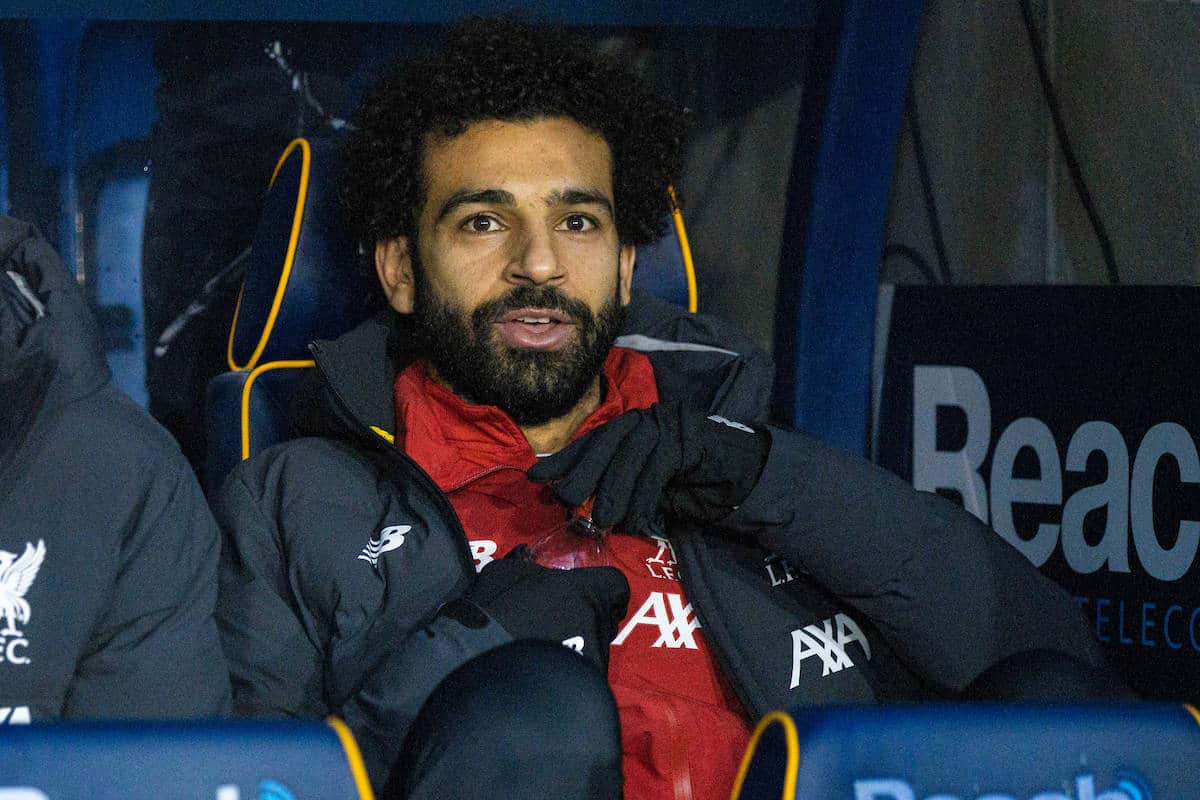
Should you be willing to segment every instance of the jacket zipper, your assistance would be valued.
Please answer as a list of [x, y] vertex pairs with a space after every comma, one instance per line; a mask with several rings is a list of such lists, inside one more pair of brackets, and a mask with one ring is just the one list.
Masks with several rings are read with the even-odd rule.
[[660, 696], [664, 703], [661, 708], [670, 731], [671, 765], [671, 781], [674, 800], [693, 800], [692, 785], [688, 757], [688, 750], [685, 739], [681, 734], [682, 728], [674, 707], [675, 699], [661, 692]]
[[[461, 557], [471, 572], [475, 571], [474, 560], [471, 554], [466, 533], [448, 498], [425, 471], [410, 457], [393, 443], [388, 443], [375, 433], [354, 414], [323, 366], [316, 342], [309, 344], [307, 348], [314, 358], [315, 369], [331, 392], [341, 414], [355, 430], [351, 433], [374, 448], [382, 448], [397, 465], [407, 469], [433, 498], [436, 506], [450, 522], [452, 529], [459, 534], [456, 539]], [[730, 668], [723, 652], [723, 643], [713, 637], [711, 643], [719, 665], [727, 674], [735, 694], [746, 710], [753, 709], [758, 705], [750, 701], [751, 689], [742, 685], [738, 671]], [[687, 594], [688, 588], [685, 570], [680, 577], [680, 582]], [[709, 413], [716, 413], [718, 402], [710, 405]], [[699, 609], [694, 606], [697, 617], [703, 623]], [[690, 791], [690, 775], [686, 784]], [[677, 793], [683, 788], [677, 785]]]

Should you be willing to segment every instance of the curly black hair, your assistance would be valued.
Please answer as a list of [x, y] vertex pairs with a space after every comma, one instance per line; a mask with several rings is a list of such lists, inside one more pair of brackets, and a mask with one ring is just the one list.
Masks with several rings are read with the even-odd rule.
[[612, 152], [614, 196], [618, 236], [623, 244], [643, 245], [658, 238], [671, 209], [666, 187], [674, 183], [681, 167], [685, 122], [684, 113], [654, 94], [623, 65], [596, 52], [588, 43], [561, 29], [535, 26], [511, 19], [472, 18], [451, 28], [439, 53], [407, 61], [369, 92], [356, 116], [343, 150], [342, 199], [349, 222], [360, 241], [366, 244], [398, 236], [414, 237], [424, 191], [422, 160], [426, 135], [453, 137], [480, 119], [527, 120], [543, 117], [568, 117], [604, 137]]

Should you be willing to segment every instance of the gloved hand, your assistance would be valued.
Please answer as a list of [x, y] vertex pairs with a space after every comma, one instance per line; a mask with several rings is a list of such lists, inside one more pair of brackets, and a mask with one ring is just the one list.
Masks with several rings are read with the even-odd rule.
[[621, 572], [613, 567], [589, 567], [570, 570], [561, 570], [544, 567], [532, 561], [525, 546], [519, 546], [506, 556], [485, 565], [463, 597], [484, 610], [515, 639], [542, 639], [564, 644], [592, 660], [603, 672], [607, 671], [609, 645], [617, 633], [617, 626], [626, 614], [630, 595], [629, 583]]
[[684, 519], [712, 523], [725, 516], [751, 493], [764, 467], [770, 444], [768, 434], [674, 401], [655, 404], [648, 409], [630, 411], [587, 434], [554, 455], [545, 458], [528, 470], [528, 476], [534, 481], [555, 481], [554, 492], [572, 508], [594, 496], [593, 521], [603, 529], [622, 522], [629, 532], [645, 534], [661, 531], [659, 523], [662, 511]]

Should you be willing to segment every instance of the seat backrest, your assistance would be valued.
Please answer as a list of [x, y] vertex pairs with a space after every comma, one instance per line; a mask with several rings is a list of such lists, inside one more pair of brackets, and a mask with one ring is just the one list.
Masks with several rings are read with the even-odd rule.
[[[365, 319], [366, 298], [381, 290], [354, 265], [357, 246], [345, 228], [338, 209], [334, 176], [337, 142], [327, 137], [292, 141], [277, 164], [252, 245], [228, 345], [229, 372], [215, 377], [208, 385], [206, 423], [208, 456], [204, 486], [211, 493], [218, 489], [231, 468], [251, 454], [291, 436], [286, 414], [287, 399], [305, 370], [313, 366], [305, 347], [313, 340], [335, 338]], [[633, 285], [686, 308], [689, 294], [684, 252], [676, 225], [668, 225], [661, 240], [639, 249]]]
[[793, 800], [797, 798], [845, 798], [849, 800], [1109, 800], [1200, 797], [1200, 771], [1194, 767], [1200, 752], [1200, 715], [1193, 707], [1173, 704], [1137, 703], [1102, 705], [949, 705], [814, 708], [769, 714], [755, 730], [733, 794], [734, 800]]
[[227, 346], [227, 360], [231, 371], [214, 377], [208, 384], [206, 402], [206, 491], [215, 492], [233, 466], [253, 452], [289, 437], [286, 409], [287, 397], [311, 363], [305, 347], [316, 338], [335, 338], [365, 318], [364, 295], [373, 289], [354, 265], [356, 245], [341, 222], [333, 180], [337, 143], [329, 138], [294, 139], [278, 160], [251, 247]]
[[356, 245], [341, 222], [333, 180], [337, 145], [332, 139], [302, 138], [292, 141], [277, 163], [254, 237], [229, 338], [227, 355], [230, 370], [253, 370], [261, 364], [305, 358], [307, 344], [314, 339], [336, 337], [365, 318], [363, 298], [374, 288], [354, 266]]
[[193, 798], [208, 800], [299, 800], [310, 796], [335, 800], [371, 800], [373, 796], [356, 744], [343, 723], [332, 719], [329, 724], [288, 722], [72, 722], [0, 727], [0, 800], [55, 800], [86, 797], [92, 800], [126, 800], [130, 798]]

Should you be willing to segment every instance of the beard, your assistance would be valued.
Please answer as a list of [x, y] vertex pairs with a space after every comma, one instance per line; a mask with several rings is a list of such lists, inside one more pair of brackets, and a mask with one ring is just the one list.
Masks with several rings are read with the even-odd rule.
[[[498, 406], [520, 426], [539, 425], [566, 414], [582, 399], [596, 379], [623, 323], [625, 311], [615, 293], [595, 315], [584, 302], [570, 298], [553, 286], [518, 286], [500, 298], [483, 303], [470, 311], [434, 295], [419, 276], [416, 285], [415, 327], [419, 351], [454, 392], [470, 403]], [[511, 347], [502, 341], [493, 326], [505, 313], [524, 308], [553, 309], [567, 314], [575, 324], [575, 337], [557, 351]]]

